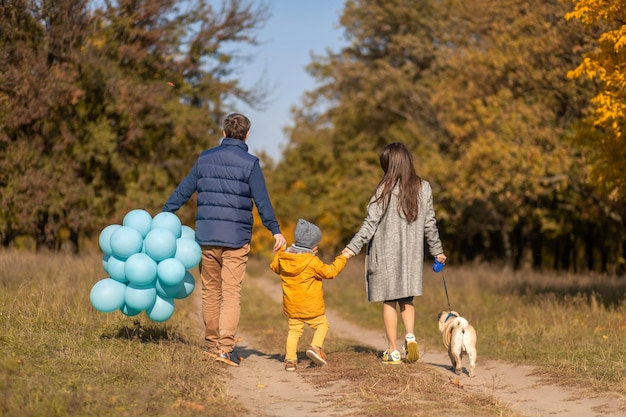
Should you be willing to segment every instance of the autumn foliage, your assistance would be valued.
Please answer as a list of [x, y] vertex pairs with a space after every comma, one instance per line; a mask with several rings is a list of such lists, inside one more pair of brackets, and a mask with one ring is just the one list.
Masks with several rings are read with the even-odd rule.
[[[572, 4], [556, 0], [512, 0], [448, 1], [416, 0], [347, 0], [340, 20], [348, 46], [314, 58], [308, 69], [319, 83], [295, 110], [290, 142], [271, 177], [273, 193], [282, 195], [278, 211], [284, 219], [302, 215], [322, 224], [323, 230], [338, 231], [334, 252], [349, 240], [364, 218], [367, 201], [381, 174], [377, 153], [387, 142], [402, 141], [413, 150], [419, 173], [433, 184], [436, 210], [445, 247], [451, 262], [486, 261], [518, 268], [527, 266], [539, 269], [624, 271], [624, 195], [614, 200], [592, 177], [604, 162], [591, 156], [600, 151], [583, 147], [577, 138], [587, 135], [606, 144], [611, 138], [604, 132], [590, 130], [588, 121], [593, 98], [600, 92], [597, 85], [584, 79], [571, 79], [567, 75], [595, 52], [598, 30], [589, 29], [575, 19], [566, 19]], [[613, 157], [605, 166], [623, 180], [624, 143], [609, 149]]]
[[[626, 266], [624, 177], [626, 156], [623, 135], [626, 117], [624, 1], [594, 0], [346, 0], [340, 20], [347, 46], [312, 58], [307, 70], [318, 83], [293, 110], [288, 142], [278, 162], [262, 155], [271, 198], [288, 240], [294, 223], [301, 217], [317, 223], [323, 231], [322, 252], [337, 253], [361, 225], [369, 196], [381, 176], [377, 153], [387, 142], [402, 141], [413, 151], [419, 174], [433, 184], [436, 211], [446, 252], [453, 263], [482, 261], [523, 268], [623, 273]], [[75, 250], [130, 209], [140, 207], [155, 213], [190, 167], [200, 151], [219, 143], [221, 118], [240, 103], [261, 104], [264, 92], [242, 88], [237, 79], [237, 68], [248, 63], [237, 46], [256, 43], [256, 33], [270, 12], [264, 2], [231, 0], [219, 3], [130, 0], [95, 2], [72, 0], [33, 2], [22, 0], [0, 5], [0, 220], [0, 235], [4, 246], [19, 246], [24, 236], [34, 240], [37, 248], [59, 249], [68, 242]], [[257, 219], [252, 249], [258, 254], [271, 248], [271, 237]], [[178, 213], [186, 224], [193, 223], [193, 201]]]

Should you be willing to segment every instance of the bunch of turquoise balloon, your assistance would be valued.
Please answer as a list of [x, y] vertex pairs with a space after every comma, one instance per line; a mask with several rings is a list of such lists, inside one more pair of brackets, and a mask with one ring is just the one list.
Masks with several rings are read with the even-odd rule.
[[191, 227], [183, 225], [175, 213], [162, 212], [152, 217], [146, 210], [136, 209], [126, 213], [122, 225], [112, 224], [103, 229], [99, 237], [99, 245], [104, 254], [102, 264], [109, 277], [98, 281], [92, 288], [90, 294], [91, 305], [99, 311], [107, 313], [119, 310], [127, 316], [135, 316], [144, 311], [149, 318], [156, 322], [164, 322], [174, 314], [175, 299], [182, 299], [191, 295], [195, 286], [194, 278], [188, 270], [198, 265], [201, 259], [201, 247], [194, 239], [195, 233]]

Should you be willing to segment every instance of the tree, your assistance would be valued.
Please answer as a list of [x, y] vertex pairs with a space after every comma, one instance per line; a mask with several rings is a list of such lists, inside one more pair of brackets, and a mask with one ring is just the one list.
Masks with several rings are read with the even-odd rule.
[[43, 2], [39, 5], [24, 1], [11, 2], [3, 7], [0, 16], [1, 21], [0, 54], [4, 67], [0, 72], [0, 116], [2, 121], [0, 135], [0, 184], [2, 188], [0, 205], [4, 220], [0, 228], [5, 245], [20, 233], [35, 236], [38, 247], [59, 248], [59, 228], [69, 226], [71, 237], [76, 239], [71, 222], [82, 217], [91, 218], [84, 204], [85, 188], [74, 170], [76, 164], [69, 155], [62, 153], [72, 134], [67, 128], [67, 121], [71, 114], [71, 108], [81, 94], [75, 83], [79, 75], [73, 63], [74, 53], [87, 37], [86, 1], [63, 0], [58, 2]]
[[[388, 142], [403, 141], [413, 150], [419, 173], [433, 184], [435, 204], [447, 250], [457, 262], [472, 259], [504, 260], [507, 265], [519, 268], [523, 263], [539, 268], [548, 265], [567, 269], [576, 268], [582, 246], [592, 259], [610, 247], [592, 237], [601, 232], [600, 220], [591, 220], [598, 212], [590, 203], [594, 195], [588, 183], [582, 154], [567, 138], [585, 115], [594, 86], [588, 82], [571, 82], [565, 71], [575, 65], [589, 47], [590, 38], [577, 22], [568, 22], [562, 17], [570, 9], [559, 1], [482, 0], [473, 2], [418, 0], [410, 1], [348, 0], [340, 21], [351, 44], [338, 52], [315, 58], [308, 69], [321, 85], [308, 94], [301, 108], [294, 110], [294, 124], [284, 158], [277, 166], [274, 187], [296, 202], [311, 201], [301, 209], [316, 220], [326, 217], [330, 226], [340, 229], [338, 246], [350, 238], [363, 219], [367, 200], [381, 174], [377, 152]], [[297, 211], [280, 213], [292, 218]]]
[[587, 146], [593, 164], [592, 177], [598, 187], [610, 200], [624, 202], [626, 195], [626, 180], [624, 174], [626, 170], [626, 76], [626, 29], [624, 25], [626, 18], [626, 0], [573, 0], [574, 10], [565, 16], [569, 19], [577, 19], [584, 23], [591, 33], [602, 31], [597, 40], [597, 49], [587, 53], [583, 61], [567, 74], [573, 78], [590, 78], [599, 82], [601, 89], [592, 100], [594, 108], [589, 123], [600, 132], [594, 135], [587, 131], [579, 136], [579, 141]]
[[293, 111], [295, 124], [290, 133], [291, 140], [271, 178], [275, 190], [293, 201], [293, 205], [283, 205], [277, 209], [281, 217], [292, 218], [299, 213], [335, 231], [330, 249], [339, 247], [358, 227], [363, 219], [368, 198], [382, 174], [378, 160], [378, 153], [383, 145], [393, 140], [403, 140], [415, 148], [425, 136], [420, 137], [418, 122], [428, 110], [422, 91], [426, 90], [418, 81], [428, 69], [435, 56], [430, 26], [438, 21], [434, 16], [435, 10], [429, 1], [395, 1], [347, 1], [340, 22], [346, 29], [346, 38], [351, 44], [338, 53], [328, 52], [328, 56], [315, 57], [308, 70], [320, 82], [320, 87], [308, 94], [302, 107]]
[[578, 168], [577, 150], [563, 140], [566, 133], [581, 117], [586, 106], [585, 93], [590, 86], [573, 84], [566, 78], [564, 69], [576, 61], [588, 41], [581, 33], [579, 25], [568, 24], [562, 17], [567, 9], [558, 1], [487, 1], [449, 4], [448, 29], [444, 44], [447, 51], [438, 72], [439, 76], [432, 102], [436, 112], [441, 134], [447, 138], [451, 158], [449, 171], [439, 180], [447, 185], [441, 196], [445, 203], [442, 215], [454, 228], [453, 232], [463, 253], [472, 257], [476, 255], [506, 259], [507, 264], [517, 267], [525, 260], [525, 252], [534, 256], [529, 261], [534, 267], [541, 267], [543, 260], [540, 240], [549, 235], [565, 237], [570, 233], [567, 226], [579, 221], [574, 206], [563, 229], [556, 231], [548, 229], [558, 223], [551, 220], [554, 213], [549, 208], [559, 206], [558, 201], [576, 201], [581, 184], [573, 184], [573, 174]]
[[[6, 246], [19, 234], [35, 237], [39, 248], [59, 249], [64, 231], [68, 230], [74, 249], [78, 251], [79, 237], [99, 232], [105, 224], [120, 220], [129, 209], [141, 207], [151, 211], [159, 211], [167, 195], [186, 173], [201, 150], [214, 145], [219, 138], [221, 120], [235, 103], [242, 101], [254, 104], [263, 97], [263, 91], [244, 89], [236, 79], [236, 67], [245, 57], [235, 48], [242, 43], [256, 44], [255, 32], [267, 17], [267, 7], [262, 3], [227, 0], [217, 9], [203, 1], [185, 2], [142, 0], [106, 1], [93, 11], [86, 1], [63, 0], [36, 2], [12, 2], [1, 9], [0, 26], [4, 36], [0, 42], [0, 55], [4, 64], [0, 72], [0, 121], [0, 188], [0, 233]], [[191, 221], [191, 209], [181, 212], [186, 221]]]

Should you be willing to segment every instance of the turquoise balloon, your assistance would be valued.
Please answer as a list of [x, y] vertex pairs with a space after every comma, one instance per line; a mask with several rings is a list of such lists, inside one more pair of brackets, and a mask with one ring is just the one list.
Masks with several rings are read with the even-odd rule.
[[136, 310], [146, 310], [150, 308], [154, 305], [157, 296], [155, 286], [144, 287], [129, 283], [127, 286], [124, 298], [125, 304], [130, 308]]
[[114, 231], [111, 235], [110, 242], [112, 253], [115, 256], [121, 259], [126, 259], [132, 255], [141, 252], [143, 244], [143, 238], [140, 232], [129, 226], [121, 226]]
[[202, 255], [202, 251], [200, 245], [194, 240], [186, 238], [180, 238], [176, 240], [176, 251], [174, 257], [178, 260], [184, 265], [185, 269], [190, 269], [196, 266], [200, 263]]
[[90, 294], [90, 300], [93, 307], [98, 311], [108, 313], [116, 310], [120, 308], [124, 305], [126, 285], [110, 278], [106, 278], [97, 282], [92, 288]]
[[158, 262], [168, 258], [174, 257], [176, 250], [176, 237], [170, 230], [162, 228], [157, 228], [151, 230], [146, 236], [144, 240], [144, 245], [145, 253], [153, 259]]
[[112, 249], [110, 244], [110, 240], [111, 236], [116, 230], [122, 226], [118, 224], [111, 224], [113, 225], [106, 226], [101, 232], [99, 236], [99, 246], [103, 253], [107, 255], [112, 255]]
[[157, 274], [159, 279], [164, 285], [173, 286], [178, 284], [182, 282], [185, 276], [186, 270], [184, 265], [178, 260], [174, 258], [168, 258], [158, 263], [157, 270]]
[[134, 209], [127, 213], [123, 220], [122, 225], [131, 227], [139, 231], [144, 238], [151, 229], [152, 217], [146, 210], [140, 209]]
[[120, 308], [120, 310], [124, 315], [129, 316], [135, 316], [141, 313], [141, 310], [136, 310], [129, 307], [125, 304]]
[[125, 262], [124, 271], [126, 278], [129, 282], [138, 286], [147, 286], [153, 284], [157, 277], [157, 264], [151, 257], [144, 253], [138, 253], [130, 256]]
[[181, 234], [180, 238], [186, 238], [190, 239], [195, 240], [195, 233], [194, 229], [186, 225], [183, 225], [181, 228]]
[[154, 305], [150, 309], [146, 310], [147, 316], [152, 320], [156, 322], [163, 322], [169, 319], [173, 315], [174, 311], [174, 300], [170, 298], [164, 298], [157, 295]]
[[185, 289], [183, 281], [182, 281], [177, 284], [173, 286], [164, 285], [159, 277], [154, 285], [158, 295], [164, 298], [175, 298], [179, 294]]
[[187, 297], [191, 295], [195, 287], [195, 281], [193, 275], [187, 271], [186, 273], [179, 291], [174, 298], [178, 299], [182, 299]]
[[115, 256], [109, 256], [106, 262], [105, 270], [109, 275], [109, 277], [115, 280], [123, 283], [127, 283], [128, 281], [125, 274], [125, 265], [126, 261]]
[[177, 238], [181, 237], [182, 231], [182, 224], [180, 220], [176, 214], [169, 212], [162, 212], [153, 217], [151, 228], [154, 229], [162, 228], [171, 231], [174, 235]]

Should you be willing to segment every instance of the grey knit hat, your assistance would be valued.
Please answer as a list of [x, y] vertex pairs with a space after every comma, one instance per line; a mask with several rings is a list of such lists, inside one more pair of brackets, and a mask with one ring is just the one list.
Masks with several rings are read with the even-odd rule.
[[295, 231], [295, 245], [301, 247], [311, 249], [317, 246], [321, 239], [321, 232], [319, 228], [315, 225], [303, 219], [299, 219], [296, 226]]

